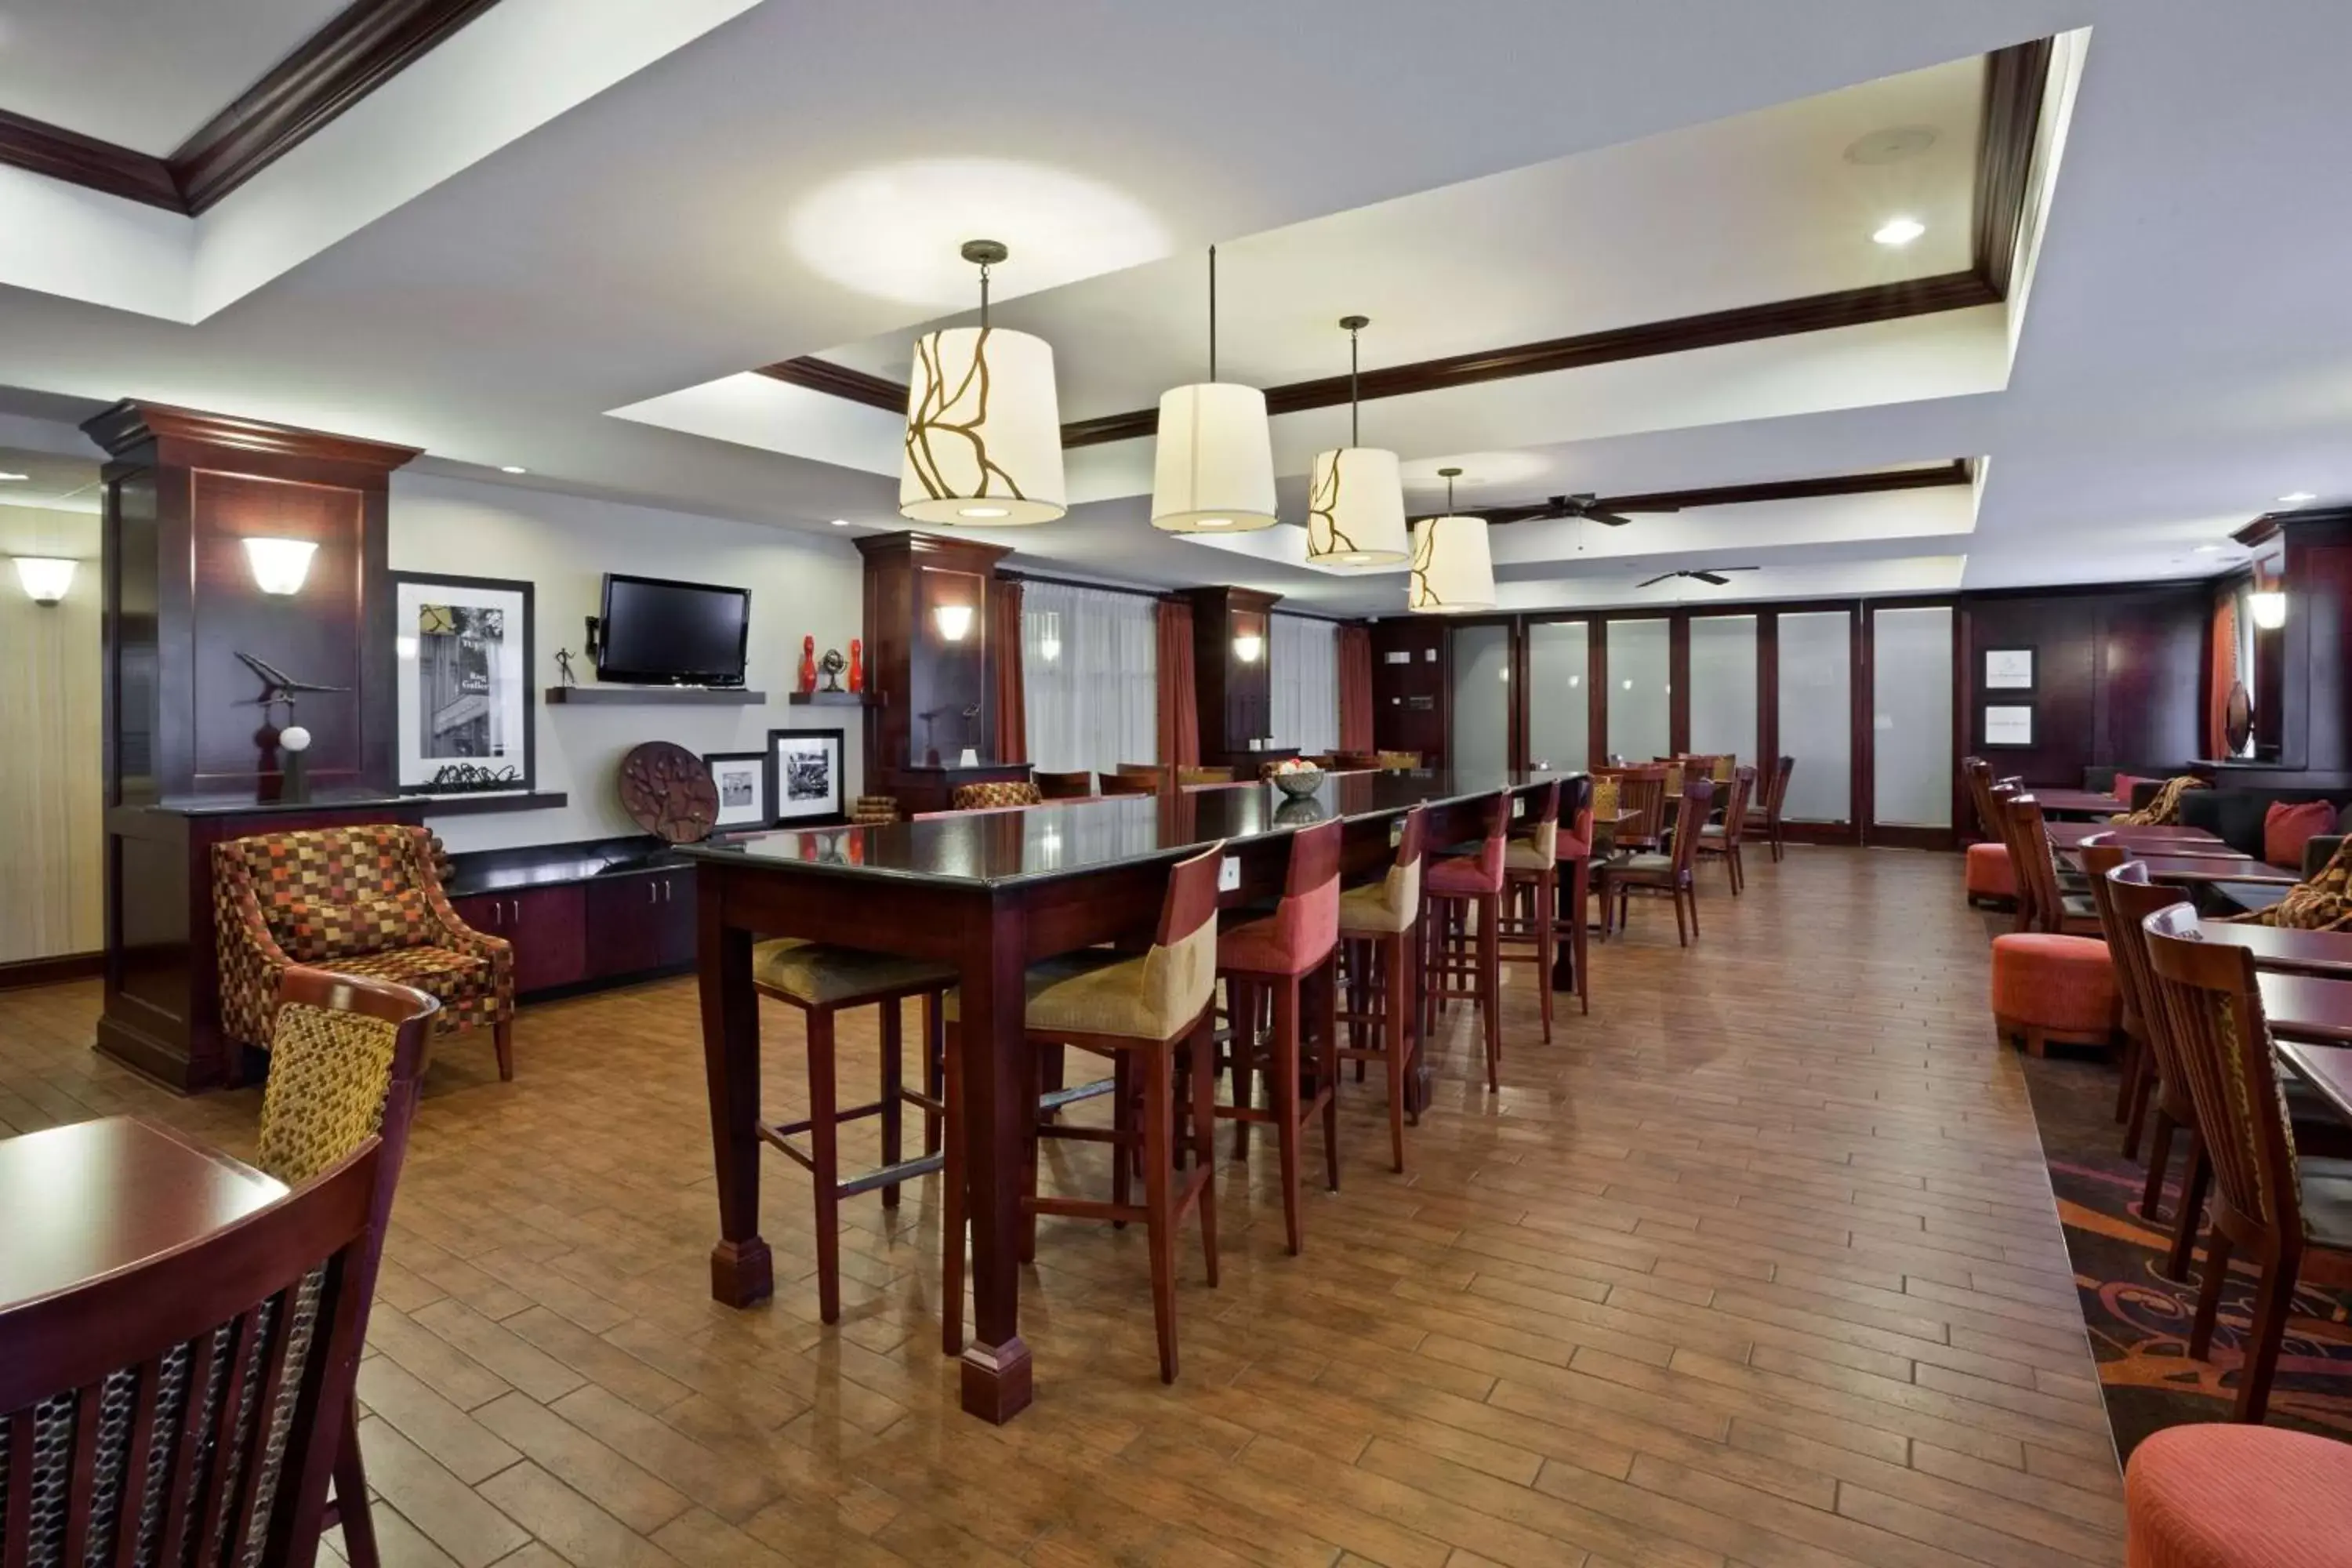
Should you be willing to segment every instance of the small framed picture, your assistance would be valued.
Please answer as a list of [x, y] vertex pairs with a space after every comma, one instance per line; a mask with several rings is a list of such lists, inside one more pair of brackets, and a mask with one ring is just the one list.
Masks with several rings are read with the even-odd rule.
[[1988, 690], [2032, 690], [2036, 683], [2035, 665], [2036, 650], [2031, 647], [1986, 648], [1983, 653], [1983, 688]]
[[820, 730], [771, 730], [767, 754], [770, 818], [778, 826], [840, 820], [844, 814], [844, 731], [838, 728]]
[[392, 574], [398, 720], [396, 731], [398, 787], [404, 793], [528, 793], [533, 786], [534, 657], [532, 583], [396, 572]]
[[713, 823], [714, 829], [768, 826], [774, 818], [770, 807], [769, 755], [762, 752], [709, 753], [702, 759], [709, 769], [718, 795], [718, 812]]
[[2032, 703], [1987, 704], [1982, 710], [1981, 745], [1988, 749], [2021, 749], [2034, 746], [2034, 707]]

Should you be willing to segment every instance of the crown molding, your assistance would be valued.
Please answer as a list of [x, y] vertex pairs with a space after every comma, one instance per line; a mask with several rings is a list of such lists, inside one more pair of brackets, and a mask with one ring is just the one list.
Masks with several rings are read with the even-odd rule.
[[80, 428], [111, 458], [120, 459], [149, 443], [168, 442], [243, 455], [307, 459], [390, 472], [422, 456], [422, 449], [126, 398], [84, 423]]

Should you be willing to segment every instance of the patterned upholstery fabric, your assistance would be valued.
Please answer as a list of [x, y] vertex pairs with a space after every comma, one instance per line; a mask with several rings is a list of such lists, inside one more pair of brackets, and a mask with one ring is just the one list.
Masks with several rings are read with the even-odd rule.
[[1420, 901], [1422, 860], [1417, 858], [1409, 866], [1391, 865], [1381, 883], [1342, 890], [1339, 902], [1339, 930], [1348, 936], [1368, 936], [1411, 931], [1417, 918]]
[[851, 815], [853, 825], [865, 826], [887, 825], [898, 821], [900, 815], [897, 799], [890, 796], [860, 795], [854, 804]]
[[1990, 1008], [1998, 1016], [2060, 1032], [2093, 1032], [2115, 1026], [2118, 1017], [2118, 992], [2107, 946], [2102, 940], [2087, 937], [2035, 932], [2001, 934], [1993, 941]]
[[2321, 931], [2352, 931], [2352, 837], [2347, 837], [2315, 878], [2294, 885], [2279, 903], [2251, 917], [2248, 922], [2288, 929]]
[[[1045, 1035], [1097, 1034], [1155, 1040], [1168, 1039], [1202, 1013], [1214, 993], [1218, 928], [1213, 917], [1174, 943], [1153, 946], [1141, 956], [1123, 957], [1105, 950], [1086, 950], [1033, 965], [1024, 976], [1027, 1028]], [[950, 992], [945, 1015], [950, 1022], [960, 1017], [960, 993]]]
[[398, 1033], [396, 1025], [359, 1013], [325, 1009], [304, 1004], [281, 1005], [277, 1016], [260, 1125], [257, 1162], [262, 1170], [289, 1185], [299, 1185], [328, 1169], [380, 1129]]
[[510, 943], [465, 926], [444, 896], [425, 828], [380, 824], [257, 836], [219, 844], [214, 847], [214, 877], [223, 1027], [231, 1038], [264, 1049], [274, 1040], [278, 984], [289, 964], [307, 961], [335, 972], [396, 980], [425, 991], [443, 1003], [436, 1034], [503, 1023], [513, 1014], [513, 957]]
[[2147, 807], [2114, 815], [2108, 819], [2115, 824], [2136, 826], [2173, 826], [2179, 822], [2179, 796], [2188, 790], [2204, 787], [2203, 781], [2192, 775], [2183, 775], [2168, 779]]
[[1614, 817], [1619, 809], [1618, 781], [1615, 775], [1595, 775], [1593, 782], [1592, 811], [1596, 819]]
[[2352, 1533], [2352, 1447], [2328, 1437], [2262, 1426], [2213, 1423], [2179, 1426], [2156, 1432], [2137, 1445], [2126, 1469], [2125, 1485], [2128, 1526], [2127, 1568], [2314, 1568], [2342, 1562]]
[[1379, 768], [1387, 771], [1416, 771], [1421, 765], [1421, 755], [1418, 752], [1381, 751], [1377, 753]]
[[782, 939], [755, 944], [752, 974], [757, 986], [778, 993], [804, 1006], [833, 1006], [911, 990], [953, 985], [956, 973], [947, 966], [798, 939]]
[[956, 787], [951, 797], [952, 808], [959, 810], [1000, 808], [1043, 804], [1044, 796], [1036, 785], [1024, 780], [962, 784]]

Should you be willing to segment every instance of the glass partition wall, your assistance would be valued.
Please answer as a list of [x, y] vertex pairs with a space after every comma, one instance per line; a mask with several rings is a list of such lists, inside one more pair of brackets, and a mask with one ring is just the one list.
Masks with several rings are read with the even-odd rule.
[[1758, 651], [1759, 616], [1751, 615], [1694, 616], [1688, 621], [1688, 737], [1685, 751], [1706, 754], [1733, 753], [1743, 766], [1759, 763], [1759, 697]]
[[1777, 754], [1792, 758], [1794, 764], [1782, 810], [1785, 821], [1839, 824], [1853, 822], [1853, 610], [1778, 614], [1777, 617]]
[[1670, 752], [1673, 742], [1672, 700], [1672, 622], [1663, 618], [1613, 619], [1607, 623], [1605, 647], [1608, 675], [1606, 731], [1609, 754], [1640, 764]]
[[1590, 765], [1591, 695], [1589, 684], [1591, 638], [1590, 626], [1584, 620], [1528, 623], [1526, 628], [1526, 729], [1529, 765], [1544, 764], [1559, 771], [1582, 771]]
[[1952, 827], [1955, 763], [1953, 749], [1954, 609], [1948, 605], [1909, 607], [1874, 607], [1871, 612], [1872, 760], [1873, 785], [1871, 819], [1874, 836], [1884, 840], [1905, 837], [1901, 830], [1930, 830], [1931, 836]]
[[1507, 622], [1461, 625], [1451, 628], [1449, 764], [1455, 769], [1481, 772], [1504, 770], [1512, 765], [1511, 731], [1512, 694], [1510, 683], [1512, 628]]

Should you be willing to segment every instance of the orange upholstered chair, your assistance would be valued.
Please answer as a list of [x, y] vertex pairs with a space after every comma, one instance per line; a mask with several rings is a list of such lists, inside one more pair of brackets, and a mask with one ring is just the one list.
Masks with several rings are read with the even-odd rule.
[[2143, 1439], [2133, 1454], [2124, 1477], [2128, 1523], [2126, 1568], [2313, 1568], [2352, 1562], [2352, 1447], [2329, 1437], [2265, 1427], [2204, 1423], [2169, 1427]]
[[2099, 939], [2042, 932], [2012, 932], [1995, 937], [1992, 954], [1991, 1006], [1997, 1028], [2003, 1037], [2021, 1039], [2030, 1055], [2042, 1056], [2048, 1042], [2109, 1045], [2118, 1023], [2119, 994], [2106, 943]]

